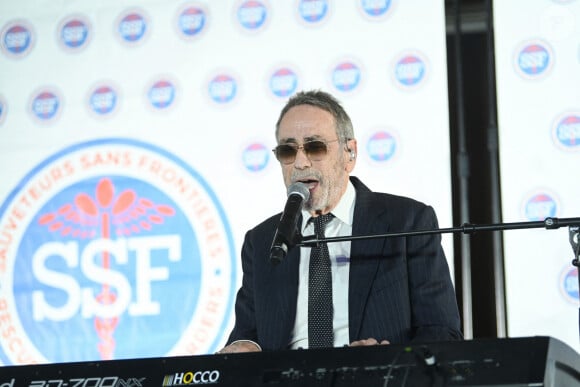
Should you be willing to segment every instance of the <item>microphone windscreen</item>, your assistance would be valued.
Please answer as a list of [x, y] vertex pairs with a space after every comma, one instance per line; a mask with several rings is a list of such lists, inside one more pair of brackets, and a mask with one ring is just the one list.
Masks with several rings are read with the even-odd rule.
[[289, 196], [293, 194], [297, 194], [304, 198], [302, 199], [305, 201], [309, 200], [310, 192], [306, 184], [299, 182], [295, 182], [289, 186], [287, 192], [287, 196]]

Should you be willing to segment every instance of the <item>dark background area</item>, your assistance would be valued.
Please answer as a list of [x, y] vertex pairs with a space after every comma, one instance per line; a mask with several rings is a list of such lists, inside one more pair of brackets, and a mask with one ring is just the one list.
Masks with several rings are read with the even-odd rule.
[[[451, 134], [453, 226], [457, 227], [467, 223], [478, 225], [501, 223], [501, 218], [496, 110], [492, 11], [491, 0], [446, 0], [447, 51]], [[454, 234], [455, 285], [466, 338], [503, 337], [507, 336], [506, 325], [502, 242], [500, 232], [480, 232], [473, 234]]]

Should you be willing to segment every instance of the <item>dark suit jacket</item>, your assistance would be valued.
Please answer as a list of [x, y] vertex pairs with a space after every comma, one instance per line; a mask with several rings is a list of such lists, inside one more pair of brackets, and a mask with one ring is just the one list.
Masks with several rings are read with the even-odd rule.
[[[440, 235], [398, 237], [353, 241], [351, 247], [349, 282], [349, 329], [350, 341], [373, 338], [379, 341], [385, 339], [394, 344], [416, 341], [437, 341], [461, 339], [459, 313], [446, 259], [440, 243]], [[277, 265], [270, 264], [269, 255], [271, 245], [281, 214], [277, 214], [247, 232], [242, 249], [243, 282], [237, 296], [235, 309], [236, 321], [228, 342], [245, 339], [259, 343], [264, 350], [287, 349], [295, 320], [298, 286], [299, 248], [291, 248], [284, 261]], [[366, 235], [432, 229], [438, 228], [437, 219], [432, 208], [409, 198], [372, 192], [355, 177], [351, 177], [356, 193], [352, 235]]]

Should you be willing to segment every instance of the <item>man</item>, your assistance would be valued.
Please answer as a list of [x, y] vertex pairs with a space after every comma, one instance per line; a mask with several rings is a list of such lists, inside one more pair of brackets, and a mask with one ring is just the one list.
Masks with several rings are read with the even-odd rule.
[[[440, 242], [440, 235], [372, 239], [322, 244], [318, 247], [292, 247], [283, 261], [275, 266], [269, 260], [270, 249], [280, 218], [279, 214], [266, 220], [247, 233], [242, 249], [243, 282], [236, 299], [236, 322], [226, 345], [219, 353], [224, 353], [322, 346], [366, 345], [451, 340], [461, 339], [459, 314], [447, 263]], [[273, 150], [281, 165], [285, 186], [300, 182], [307, 186], [310, 194], [304, 205], [298, 224], [303, 235], [314, 235], [316, 218], [332, 214], [322, 237], [380, 234], [438, 228], [437, 220], [432, 208], [412, 199], [370, 191], [357, 177], [349, 177], [356, 163], [357, 145], [350, 119], [337, 100], [324, 91], [299, 92], [291, 98], [281, 112], [276, 128], [277, 147]], [[312, 274], [308, 263], [327, 255], [330, 259], [328, 274]], [[308, 298], [325, 291], [332, 300], [321, 303], [329, 308], [323, 315], [330, 314], [330, 322], [322, 323], [329, 317], [311, 316], [321, 307], [319, 301]], [[313, 331], [325, 324], [330, 326], [324, 335], [326, 344], [320, 344]], [[308, 284], [321, 276], [332, 277], [321, 285]]]

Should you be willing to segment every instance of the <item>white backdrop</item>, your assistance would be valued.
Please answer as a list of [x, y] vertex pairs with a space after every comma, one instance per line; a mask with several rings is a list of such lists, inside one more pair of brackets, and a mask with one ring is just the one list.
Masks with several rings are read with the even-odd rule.
[[[580, 217], [580, 182], [577, 171], [580, 164], [580, 1], [513, 0], [494, 2], [494, 15], [501, 177], [503, 216], [504, 222], [541, 221], [548, 217], [571, 218]], [[564, 227], [558, 230], [541, 229], [510, 231], [504, 233], [508, 336], [550, 335], [566, 342], [576, 350], [580, 349], [578, 306], [578, 270], [571, 264], [573, 253], [568, 234], [568, 229]]]
[[[0, 308], [0, 364], [25, 363], [210, 353], [222, 346], [233, 323], [233, 298], [240, 282], [239, 252], [245, 231], [269, 215], [282, 210], [286, 197], [279, 167], [270, 150], [275, 146], [274, 124], [288, 96], [301, 89], [319, 88], [335, 94], [352, 117], [360, 152], [355, 172], [371, 189], [412, 196], [435, 207], [442, 228], [451, 226], [451, 198], [444, 7], [442, 1], [420, 0], [345, 1], [317, 0], [203, 1], [127, 0], [110, 2], [25, 0], [0, 3], [1, 52], [0, 57]], [[442, 237], [452, 270], [451, 235]]]

